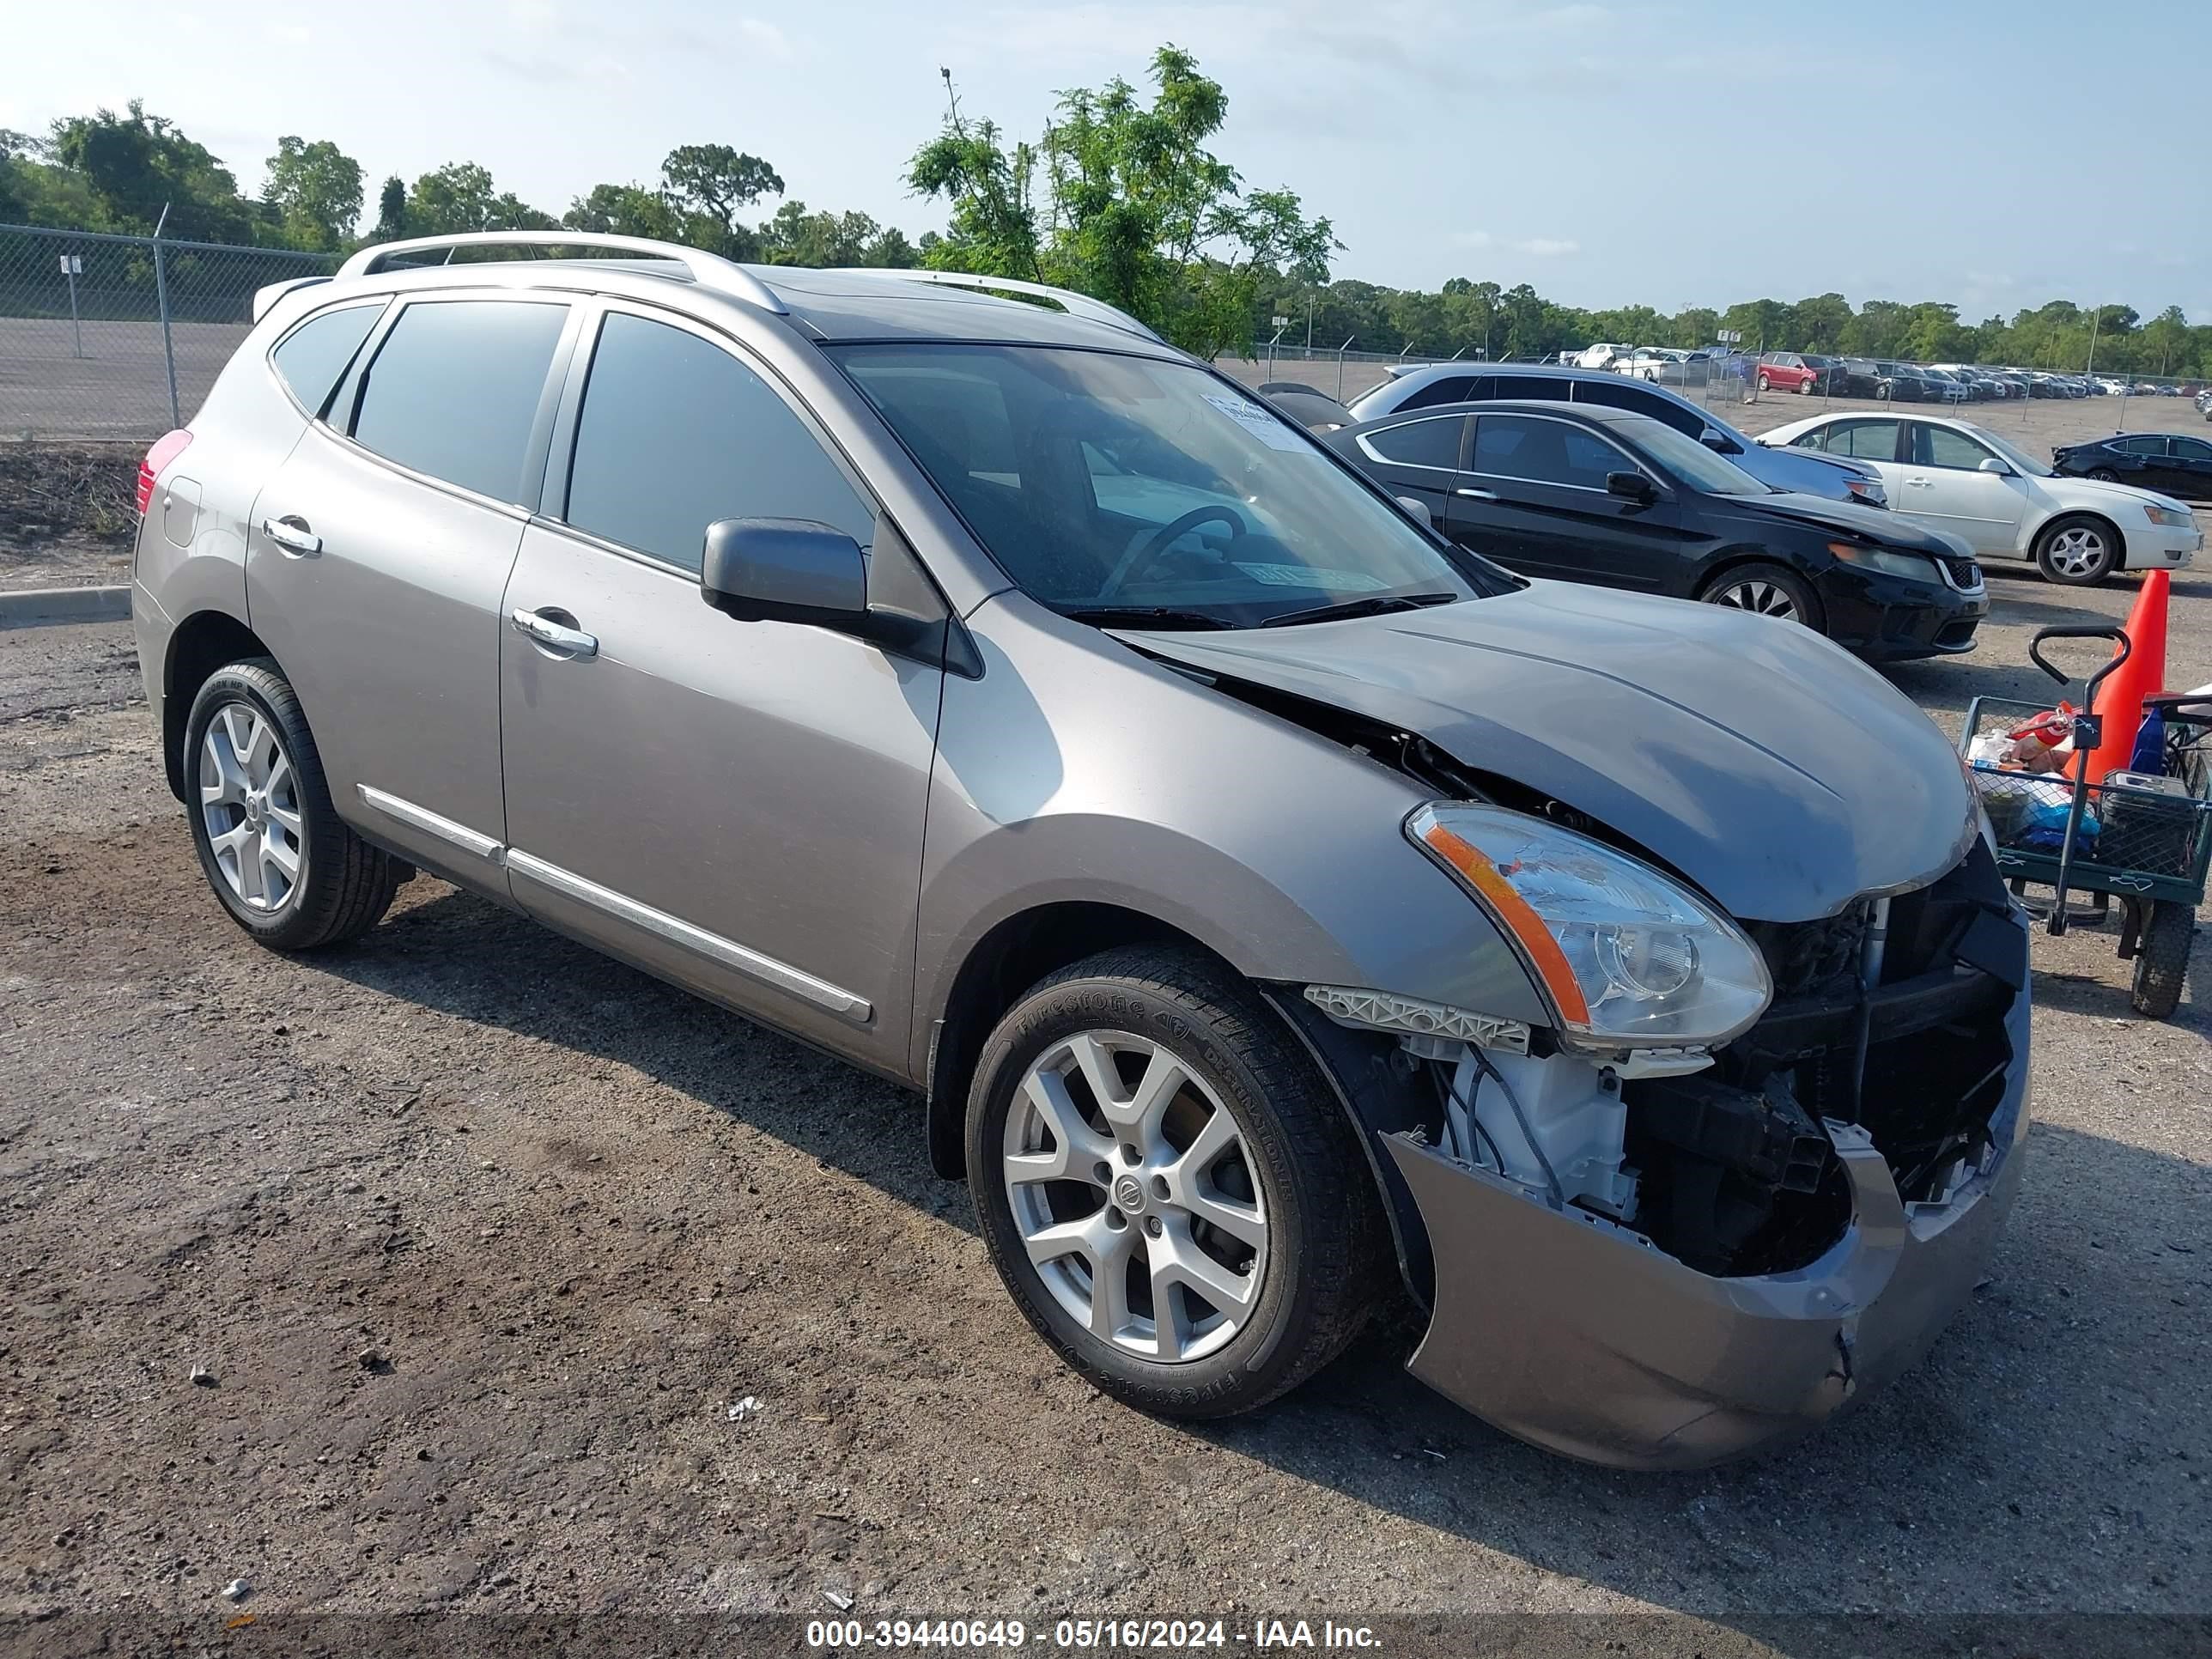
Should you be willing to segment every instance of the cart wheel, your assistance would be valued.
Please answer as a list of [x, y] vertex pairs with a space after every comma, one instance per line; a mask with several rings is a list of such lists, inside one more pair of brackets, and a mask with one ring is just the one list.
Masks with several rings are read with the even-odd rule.
[[2152, 1018], [2165, 1018], [2172, 1013], [2179, 1003], [2193, 939], [2195, 920], [2193, 908], [2175, 901], [2160, 901], [2152, 906], [2138, 947], [2130, 1000], [2136, 1011]]

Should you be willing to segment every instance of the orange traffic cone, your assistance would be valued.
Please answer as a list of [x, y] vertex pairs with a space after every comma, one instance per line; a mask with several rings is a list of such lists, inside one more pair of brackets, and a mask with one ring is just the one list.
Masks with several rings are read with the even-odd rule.
[[2103, 717], [2102, 738], [2088, 761], [2089, 782], [2100, 782], [2107, 772], [2127, 769], [2142, 720], [2144, 699], [2163, 690], [2170, 582], [2167, 571], [2160, 568], [2148, 574], [2124, 625], [2132, 648], [2124, 664], [2111, 673], [2100, 688], [2093, 712]]

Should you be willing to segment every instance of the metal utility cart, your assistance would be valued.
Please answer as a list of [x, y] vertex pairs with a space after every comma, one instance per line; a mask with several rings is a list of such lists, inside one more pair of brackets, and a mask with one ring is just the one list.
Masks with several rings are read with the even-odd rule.
[[[2116, 774], [2090, 783], [2086, 765], [2071, 763], [2056, 773], [2032, 774], [1974, 763], [1974, 775], [1996, 831], [1998, 867], [2018, 895], [2031, 883], [2053, 889], [2047, 924], [2051, 935], [2063, 935], [2074, 918], [2068, 899], [2076, 890], [2092, 895], [2091, 918], [2102, 919], [2116, 896], [2124, 906], [2117, 955], [2135, 963], [2131, 1000], [2136, 1012], [2160, 1019], [2179, 1006], [2212, 855], [2212, 697], [2161, 696], [2145, 700], [2166, 723], [2161, 777]], [[2133, 650], [2125, 631], [2113, 625], [2044, 628], [2029, 644], [2031, 659], [2063, 688], [2070, 677], [2042, 653], [2046, 641], [2100, 638], [2118, 642], [2118, 650], [2087, 683], [2081, 706], [2094, 708], [2097, 689]], [[1960, 749], [1968, 755], [1978, 736], [2014, 731], [2045, 710], [2033, 702], [1977, 696], [1968, 707]], [[2072, 753], [2087, 757], [2101, 736], [2100, 716], [2083, 713], [2073, 721]]]

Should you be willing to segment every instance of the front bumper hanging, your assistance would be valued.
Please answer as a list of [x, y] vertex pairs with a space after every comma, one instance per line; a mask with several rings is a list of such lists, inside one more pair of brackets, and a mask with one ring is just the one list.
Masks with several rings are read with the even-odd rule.
[[1982, 1167], [1942, 1204], [1903, 1205], [1887, 1161], [1862, 1128], [1830, 1120], [1826, 1126], [1848, 1181], [1853, 1218], [1838, 1243], [1804, 1268], [1758, 1277], [1715, 1278], [1695, 1271], [1622, 1229], [1581, 1210], [1553, 1210], [1539, 1196], [1486, 1170], [1456, 1163], [1403, 1133], [1381, 1137], [1419, 1210], [1434, 1254], [1435, 1286], [1430, 1325], [1407, 1369], [1437, 1391], [1510, 1434], [1564, 1454], [1611, 1467], [1652, 1470], [1698, 1468], [1796, 1437], [1918, 1363], [1980, 1277], [2021, 1182], [2027, 1121], [2027, 996], [2008, 1014], [2014, 1054]]

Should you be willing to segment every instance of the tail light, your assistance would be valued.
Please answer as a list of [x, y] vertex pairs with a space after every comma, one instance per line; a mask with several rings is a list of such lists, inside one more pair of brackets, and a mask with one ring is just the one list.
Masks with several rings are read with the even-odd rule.
[[191, 442], [192, 435], [188, 430], [176, 429], [169, 432], [156, 441], [142, 460], [137, 474], [136, 503], [138, 514], [143, 519], [148, 513], [159, 476]]

